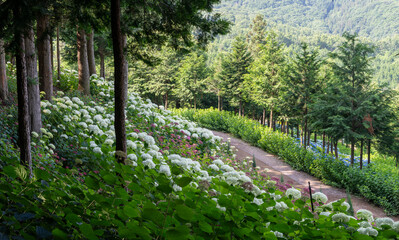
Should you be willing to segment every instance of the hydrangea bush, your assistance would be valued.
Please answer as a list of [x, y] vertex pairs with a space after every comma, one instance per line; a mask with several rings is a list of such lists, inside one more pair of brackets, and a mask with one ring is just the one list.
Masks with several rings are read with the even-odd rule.
[[[368, 226], [364, 222], [366, 212], [359, 213], [359, 220], [348, 215], [347, 203], [343, 200], [323, 205], [326, 200], [322, 194], [314, 193], [318, 203], [316, 213], [311, 212], [309, 202], [298, 189], [289, 187], [258, 172], [256, 167], [247, 159], [242, 162], [236, 161], [233, 150], [228, 143], [223, 143], [207, 129], [199, 128], [196, 124], [175, 115], [133, 93], [129, 94], [126, 110], [127, 150], [127, 164], [119, 164], [114, 161], [115, 147], [113, 89], [112, 83], [94, 76], [92, 80], [94, 94], [92, 98], [68, 96], [59, 91], [52, 102], [42, 101], [43, 127], [39, 133], [32, 133], [34, 164], [34, 177], [29, 179], [27, 170], [19, 164], [15, 148], [5, 158], [1, 158], [0, 203], [2, 214], [0, 221], [0, 238], [24, 238], [28, 239], [43, 238], [68, 239], [82, 238], [93, 239], [153, 239], [157, 238], [174, 239], [276, 239], [356, 238], [363, 239], [368, 236], [389, 237], [398, 235], [398, 224], [392, 221], [367, 218]], [[244, 130], [249, 139], [261, 139], [259, 134]]]

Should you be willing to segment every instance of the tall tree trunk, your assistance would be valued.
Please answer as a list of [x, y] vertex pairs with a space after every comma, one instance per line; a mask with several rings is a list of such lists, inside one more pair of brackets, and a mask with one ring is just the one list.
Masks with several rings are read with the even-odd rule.
[[[301, 128], [300, 131], [300, 143], [302, 147], [306, 148], [304, 145], [303, 139], [304, 141], [303, 133], [304, 135], [303, 130], [303, 128]], [[298, 128], [299, 130], [299, 125]]]
[[90, 33], [87, 34], [87, 53], [88, 57], [89, 73], [90, 76], [94, 74], [96, 74], [95, 56], [94, 53], [94, 30], [92, 29]]
[[89, 95], [90, 93], [90, 78], [88, 62], [87, 51], [87, 46], [86, 35], [84, 29], [78, 27], [77, 36], [77, 44], [78, 52], [77, 56], [78, 60], [78, 67], [79, 83], [78, 90], [84, 93], [84, 95]]
[[350, 155], [351, 166], [355, 165], [354, 164], [354, 157], [355, 143], [354, 139], [352, 137], [351, 142], [351, 157]]
[[297, 136], [295, 137], [300, 138], [300, 126], [301, 125], [297, 124], [297, 129], [296, 127], [297, 133], [296, 134]]
[[54, 55], [53, 40], [52, 35], [50, 35], [50, 43], [51, 59], [51, 70], [53, 74], [54, 71], [54, 58], [53, 54]]
[[114, 71], [115, 80], [114, 78], [115, 98], [115, 123], [116, 145], [116, 158], [119, 163], [125, 163], [127, 155], [126, 135], [125, 118], [126, 120], [125, 112], [126, 100], [127, 96], [125, 95], [126, 91], [127, 81], [126, 76], [124, 73], [125, 65], [124, 43], [123, 34], [121, 28], [121, 23], [120, 21], [121, 17], [120, 0], [111, 0], [111, 28], [113, 44], [114, 62]]
[[336, 140], [334, 144], [335, 146], [334, 145], [335, 151], [335, 156], [337, 160], [339, 158], [338, 151], [338, 146], [337, 148], [338, 144], [338, 140]]
[[0, 99], [4, 101], [8, 100], [7, 99], [8, 93], [8, 84], [6, 72], [7, 64], [6, 66], [5, 55], [4, 43], [2, 39], [0, 39]]
[[330, 143], [331, 149], [331, 153], [333, 153], [334, 144], [334, 140], [332, 136], [330, 139], [331, 145]]
[[[31, 147], [30, 128], [28, 100], [28, 88], [26, 71], [25, 52], [25, 44], [23, 34], [17, 31], [16, 30], [15, 34], [15, 41], [17, 44], [16, 62], [17, 68], [17, 83], [18, 105], [18, 142], [20, 149], [20, 160], [22, 165], [28, 166], [30, 174], [30, 177], [32, 177], [32, 170]], [[17, 6], [14, 12], [14, 16], [21, 16], [21, 7]]]
[[262, 125], [265, 125], [266, 117], [266, 108], [263, 108], [262, 119]]
[[326, 145], [327, 149], [327, 154], [331, 153], [330, 152], [330, 145], [328, 144], [330, 144], [329, 140], [330, 140], [328, 136], [327, 137], [327, 141]]
[[274, 127], [273, 126], [273, 122], [274, 120], [273, 117], [273, 108], [271, 107], [269, 118], [270, 128]]
[[292, 124], [291, 127], [291, 137], [294, 137], [294, 130]]
[[308, 111], [307, 106], [305, 106], [304, 115], [303, 114], [304, 118], [304, 145], [306, 146], [304, 146], [306, 149], [307, 141], [308, 125], [307, 118], [307, 113]]
[[37, 42], [39, 65], [39, 75], [40, 91], [45, 91], [45, 99], [51, 101], [53, 94], [53, 81], [52, 77], [51, 48], [49, 32], [49, 16], [44, 14], [39, 16], [37, 23]]
[[325, 152], [325, 132], [323, 132], [322, 138], [323, 144], [322, 142], [323, 148], [323, 152]]
[[307, 144], [309, 147], [310, 145], [311, 131], [308, 131]]
[[367, 153], [368, 157], [368, 164], [370, 164], [371, 158], [371, 150], [370, 152], [371, 148], [371, 139], [368, 139]]
[[239, 116], [242, 116], [242, 101], [240, 98], [239, 103]]
[[59, 33], [59, 27], [57, 27], [57, 40], [56, 44], [57, 52], [57, 79], [60, 80], [60, 71], [61, 73], [60, 67], [61, 63], [60, 62], [60, 48]]
[[276, 131], [276, 121], [274, 120], [272, 121], [273, 127], [273, 131]]
[[105, 58], [104, 53], [100, 52], [99, 51], [100, 61], [100, 77], [104, 78], [105, 80]]
[[314, 132], [314, 141], [316, 144], [317, 140], [317, 134], [318, 133]]
[[41, 118], [40, 95], [39, 85], [38, 80], [37, 63], [35, 47], [34, 36], [34, 31], [31, 26], [26, 33], [25, 38], [25, 44], [26, 70], [28, 85], [28, 94], [29, 102], [28, 100], [29, 108], [30, 121], [31, 131], [38, 133], [40, 133], [40, 129], [42, 126]]
[[361, 139], [360, 154], [360, 169], [364, 168], [363, 167], [363, 149], [364, 141], [365, 140]]
[[168, 109], [168, 92], [166, 92], [165, 97], [164, 104], [164, 108], [167, 109]]

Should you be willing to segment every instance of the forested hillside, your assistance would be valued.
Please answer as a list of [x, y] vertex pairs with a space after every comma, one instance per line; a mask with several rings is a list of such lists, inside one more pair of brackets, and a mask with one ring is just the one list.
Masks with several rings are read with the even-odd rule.
[[373, 1], [369, 0], [364, 1], [358, 0], [286, 0], [282, 1], [274, 0], [225, 0], [214, 9], [233, 23], [230, 35], [220, 37], [210, 46], [209, 59], [211, 61], [216, 58], [217, 53], [229, 49], [235, 36], [244, 35], [248, 32], [252, 19], [259, 14], [263, 15], [268, 23], [268, 28], [274, 30], [282, 41], [294, 52], [298, 50], [301, 42], [307, 42], [311, 46], [323, 49], [332, 50], [342, 41], [341, 35], [345, 32], [356, 33], [365, 41], [376, 46], [374, 66], [375, 71], [374, 80], [379, 83], [389, 83], [391, 87], [396, 87], [399, 82], [399, 59], [396, 55], [399, 51], [399, 19], [398, 15], [399, 9], [399, 2], [394, 0]]

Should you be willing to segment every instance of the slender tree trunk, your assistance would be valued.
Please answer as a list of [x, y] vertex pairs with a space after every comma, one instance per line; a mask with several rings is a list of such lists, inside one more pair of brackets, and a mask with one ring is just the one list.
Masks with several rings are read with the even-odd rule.
[[317, 140], [317, 134], [318, 133], [314, 132], [314, 141], [316, 144]]
[[50, 43], [51, 59], [51, 70], [53, 74], [54, 71], [54, 58], [53, 54], [54, 55], [53, 40], [52, 36], [50, 34]]
[[266, 117], [266, 110], [267, 109], [263, 108], [262, 117], [262, 125], [265, 125]]
[[368, 164], [370, 164], [371, 158], [371, 151], [370, 153], [371, 147], [371, 139], [368, 139], [367, 153], [368, 157]]
[[331, 149], [331, 153], [333, 153], [334, 144], [334, 140], [331, 136], [330, 140], [331, 144], [330, 143]]
[[302, 147], [307, 148], [303, 145], [305, 145], [304, 142], [304, 138], [303, 134], [304, 134], [303, 128], [301, 128], [300, 131], [300, 143]]
[[273, 107], [271, 107], [269, 119], [270, 127], [271, 129], [273, 127], [273, 123], [274, 119], [273, 118]]
[[166, 92], [165, 96], [165, 100], [164, 103], [165, 101], [164, 105], [165, 103], [164, 108], [167, 109], [168, 109], [168, 92]]
[[363, 149], [364, 141], [365, 140], [361, 139], [360, 154], [360, 169], [364, 168], [363, 167]]
[[126, 135], [125, 118], [126, 120], [125, 112], [126, 100], [127, 96], [125, 94], [126, 92], [124, 88], [127, 86], [127, 81], [126, 76], [124, 73], [125, 65], [124, 43], [123, 34], [121, 28], [121, 23], [120, 21], [121, 17], [120, 0], [111, 0], [111, 28], [113, 44], [115, 77], [114, 83], [115, 91], [115, 123], [116, 145], [116, 158], [119, 163], [125, 163], [127, 155]]
[[276, 131], [276, 121], [274, 119], [272, 123], [273, 125], [273, 131]]
[[308, 131], [307, 144], [309, 147], [310, 145], [311, 131]]
[[325, 132], [323, 132], [322, 138], [323, 144], [322, 142], [323, 148], [323, 154], [325, 151]]
[[242, 101], [240, 98], [239, 103], [239, 116], [242, 116]]
[[89, 73], [90, 76], [94, 74], [96, 74], [95, 56], [94, 53], [94, 33], [93, 28], [90, 33], [87, 34], [87, 53], [88, 57]]
[[99, 52], [100, 60], [100, 77], [104, 78], [105, 80], [105, 57], [103, 52]]
[[8, 93], [8, 84], [6, 72], [7, 64], [6, 66], [5, 55], [4, 43], [2, 39], [0, 39], [0, 99], [4, 101], [8, 100], [7, 99]]
[[294, 130], [292, 124], [291, 127], [291, 137], [294, 137]]
[[352, 137], [351, 142], [351, 157], [350, 155], [351, 166], [355, 165], [354, 164], [354, 157], [355, 143], [354, 139]]
[[78, 67], [79, 83], [78, 90], [84, 93], [84, 95], [90, 95], [90, 78], [88, 62], [87, 51], [87, 47], [86, 36], [85, 31], [81, 28], [78, 27], [77, 36], [77, 44], [78, 52], [77, 56], [78, 60]]
[[51, 48], [49, 32], [49, 16], [44, 14], [39, 16], [37, 23], [37, 46], [38, 50], [39, 70], [39, 83], [40, 91], [45, 91], [45, 99], [51, 101], [53, 94], [53, 81], [52, 77]]
[[60, 66], [61, 65], [60, 58], [60, 48], [59, 33], [59, 27], [57, 27], [57, 40], [56, 44], [57, 52], [57, 79], [60, 80], [60, 71], [61, 73]]
[[336, 140], [334, 144], [335, 146], [335, 156], [337, 160], [339, 158], [338, 151], [338, 146], [337, 148], [338, 144], [338, 140]]
[[[30, 177], [32, 177], [32, 168], [31, 149], [30, 128], [28, 100], [28, 88], [26, 72], [25, 51], [25, 44], [23, 35], [16, 30], [15, 34], [15, 41], [17, 44], [16, 62], [17, 68], [17, 83], [18, 105], [18, 142], [20, 149], [20, 160], [22, 165], [28, 166], [30, 174]], [[21, 16], [21, 9], [17, 6], [14, 12], [14, 16]]]
[[25, 38], [25, 45], [26, 69], [28, 85], [28, 99], [31, 130], [37, 133], [40, 133], [40, 129], [42, 126], [41, 118], [40, 95], [37, 67], [37, 63], [35, 47], [34, 36], [34, 31], [31, 26], [26, 33]]
[[297, 131], [296, 135], [298, 135], [295, 137], [300, 138], [300, 125], [298, 124], [296, 129]]

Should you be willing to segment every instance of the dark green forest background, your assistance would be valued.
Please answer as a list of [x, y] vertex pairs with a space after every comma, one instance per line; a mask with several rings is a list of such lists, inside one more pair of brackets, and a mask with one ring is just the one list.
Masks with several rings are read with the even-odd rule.
[[249, 30], [252, 20], [256, 15], [261, 14], [268, 23], [268, 30], [273, 29], [277, 34], [280, 40], [285, 43], [292, 54], [300, 49], [300, 42], [306, 42], [312, 47], [319, 47], [321, 55], [333, 50], [342, 43], [342, 34], [346, 32], [359, 34], [362, 42], [373, 44], [376, 48], [373, 64], [374, 72], [374, 81], [380, 83], [388, 83], [390, 87], [397, 88], [399, 81], [399, 1], [395, 0], [280, 0], [226, 0], [215, 7], [215, 11], [220, 13], [232, 23], [231, 34], [218, 37], [208, 48], [208, 61], [211, 65], [217, 57], [218, 53], [229, 50], [235, 37], [239, 35], [245, 36]]

